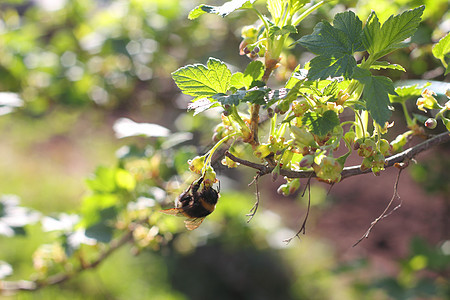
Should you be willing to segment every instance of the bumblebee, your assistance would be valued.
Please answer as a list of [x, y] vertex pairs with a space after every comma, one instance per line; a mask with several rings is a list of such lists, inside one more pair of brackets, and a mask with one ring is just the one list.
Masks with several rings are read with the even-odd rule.
[[206, 216], [213, 212], [217, 203], [219, 196], [219, 192], [210, 186], [209, 188], [202, 185], [203, 177], [201, 178], [191, 184], [189, 188], [178, 197], [175, 202], [175, 208], [162, 210], [163, 213], [171, 215], [188, 217], [185, 221], [185, 225], [188, 230], [193, 230], [200, 226]]

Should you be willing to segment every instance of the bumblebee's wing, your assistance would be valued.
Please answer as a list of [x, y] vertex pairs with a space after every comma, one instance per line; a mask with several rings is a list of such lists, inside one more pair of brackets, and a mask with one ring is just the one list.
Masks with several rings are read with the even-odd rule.
[[185, 225], [188, 230], [193, 230], [199, 227], [200, 225], [203, 221], [205, 217], [200, 217], [202, 218], [193, 218], [185, 220]]
[[160, 212], [170, 215], [180, 216], [184, 216], [183, 210], [179, 208], [173, 208], [169, 209], [161, 210]]

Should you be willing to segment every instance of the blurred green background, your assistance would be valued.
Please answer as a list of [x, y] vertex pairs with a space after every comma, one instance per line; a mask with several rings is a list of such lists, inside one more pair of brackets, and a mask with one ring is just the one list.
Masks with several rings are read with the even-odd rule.
[[[217, 209], [198, 230], [178, 234], [169, 245], [157, 251], [142, 251], [138, 256], [132, 256], [130, 247], [122, 248], [97, 268], [86, 272], [60, 285], [46, 288], [33, 293], [24, 292], [3, 298], [11, 299], [450, 299], [450, 233], [449, 144], [418, 157], [420, 164], [413, 166], [400, 181], [401, 208], [374, 229], [369, 239], [356, 247], [352, 246], [384, 208], [391, 197], [396, 171], [388, 170], [379, 178], [369, 174], [345, 180], [328, 192], [328, 186], [314, 184], [312, 188], [312, 209], [305, 236], [287, 245], [282, 241], [296, 233], [306, 210], [307, 200], [299, 196], [284, 198], [275, 192], [281, 182], [265, 178], [260, 182], [262, 207], [249, 224], [246, 216], [255, 201], [254, 186], [248, 186], [254, 175], [251, 170], [218, 170], [222, 193]], [[154, 139], [117, 139], [112, 128], [117, 118], [126, 117], [138, 122], [158, 123], [175, 132], [192, 132], [194, 137], [189, 148], [194, 155], [205, 151], [210, 143], [210, 131], [219, 117], [213, 113], [192, 117], [192, 113], [184, 114], [189, 99], [181, 96], [170, 76], [171, 72], [189, 63], [205, 63], [210, 56], [219, 58], [238, 70], [249, 61], [238, 55], [240, 28], [256, 21], [255, 15], [245, 11], [234, 13], [225, 19], [212, 15], [205, 15], [194, 21], [187, 20], [187, 13], [201, 2], [174, 0], [64, 0], [4, 1], [0, 1], [0, 92], [17, 92], [25, 103], [13, 113], [0, 116], [0, 194], [19, 195], [22, 204], [47, 214], [78, 212], [87, 189], [84, 181], [99, 165], [110, 166], [117, 162], [116, 151], [129, 143], [154, 143]], [[408, 0], [334, 1], [324, 6], [304, 22], [299, 30], [299, 36], [310, 33], [317, 22], [323, 19], [331, 20], [335, 13], [352, 7], [364, 21], [373, 8], [381, 19], [422, 4], [426, 5], [423, 23], [412, 40], [411, 47], [394, 52], [387, 60], [403, 65], [408, 72], [393, 71], [388, 74], [394, 81], [412, 79], [447, 81], [439, 61], [431, 56], [431, 46], [450, 29], [449, 4], [447, 0], [422, 1]], [[33, 273], [32, 256], [38, 245], [56, 238], [31, 224], [26, 236], [0, 237], [0, 260], [11, 264], [15, 271], [7, 280], [28, 279]], [[286, 66], [279, 69], [275, 80], [283, 81], [293, 66], [310, 59], [310, 55], [298, 46], [286, 58]], [[263, 10], [265, 1], [256, 1]], [[210, 1], [217, 5], [224, 1]]]

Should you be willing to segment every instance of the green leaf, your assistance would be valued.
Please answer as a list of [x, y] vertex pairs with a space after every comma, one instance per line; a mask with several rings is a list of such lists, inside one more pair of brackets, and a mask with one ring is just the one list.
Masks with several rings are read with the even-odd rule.
[[244, 72], [244, 76], [252, 78], [252, 81], [256, 81], [261, 80], [264, 74], [264, 66], [262, 62], [260, 61], [252, 61], [246, 68]]
[[247, 77], [246, 78], [242, 72], [237, 72], [233, 74], [230, 81], [230, 87], [232, 87], [238, 89], [245, 87], [248, 88], [251, 84], [253, 80], [252, 78]]
[[360, 19], [351, 11], [346, 11], [348, 12], [339, 13], [335, 15], [333, 22], [334, 27], [339, 30], [345, 33], [347, 40], [346, 49], [352, 53], [357, 52], [364, 51], [365, 49], [362, 43], [362, 23]]
[[213, 99], [218, 101], [219, 102], [223, 105], [233, 105], [237, 106], [242, 100], [245, 96], [247, 91], [243, 90], [238, 90], [236, 93], [229, 95], [223, 93], [219, 93], [211, 97], [213, 98]]
[[225, 17], [229, 14], [241, 8], [248, 8], [257, 0], [233, 0], [225, 3], [221, 6], [213, 6], [202, 4], [190, 11], [188, 18], [191, 20], [195, 19], [202, 15], [206, 13], [215, 14]]
[[332, 25], [325, 21], [321, 22], [316, 25], [312, 34], [303, 37], [297, 41], [299, 43], [313, 53], [319, 55], [310, 62], [310, 69], [308, 73], [308, 78], [312, 80], [323, 79], [330, 77], [344, 76], [346, 78], [351, 78], [355, 67], [356, 63], [353, 53], [364, 50], [361, 39], [362, 31], [362, 23], [356, 15], [350, 11], [336, 14]]
[[328, 110], [321, 115], [315, 112], [307, 112], [302, 119], [303, 124], [307, 125], [314, 134], [321, 137], [326, 135], [331, 132], [334, 128], [340, 124], [339, 116], [333, 110]]
[[230, 81], [230, 86], [239, 89], [244, 87], [248, 89], [253, 86], [257, 86], [256, 82], [262, 78], [264, 74], [264, 64], [260, 61], [252, 61], [245, 69], [244, 73], [238, 72], [233, 74]]
[[326, 86], [323, 90], [322, 94], [325, 96], [332, 96], [336, 95], [336, 94], [338, 90], [338, 81], [336, 80], [334, 80]]
[[389, 106], [390, 102], [389, 95], [397, 95], [394, 89], [393, 82], [389, 78], [382, 76], [372, 76], [370, 71], [356, 67], [355, 72], [355, 79], [364, 84], [363, 97], [366, 103], [366, 107], [375, 122], [382, 126], [388, 121], [392, 113]]
[[226, 93], [230, 86], [231, 76], [231, 72], [224, 63], [217, 59], [213, 58], [208, 59], [207, 66], [200, 64], [189, 65], [181, 68], [172, 73], [172, 77], [177, 85], [184, 94], [196, 97], [210, 97], [218, 93]]
[[277, 26], [271, 26], [269, 30], [269, 37], [273, 37], [277, 36], [282, 35], [293, 33], [297, 33], [297, 30], [295, 26], [291, 25], [286, 25], [281, 28]]
[[450, 57], [450, 33], [447, 33], [447, 35], [439, 40], [439, 42], [433, 46], [432, 52], [435, 57], [441, 60], [441, 61], [443, 65], [446, 69], [445, 75], [447, 75], [448, 74], [450, 69], [449, 68], [450, 64], [446, 61], [446, 57], [448, 61]]
[[420, 22], [425, 7], [423, 5], [414, 9], [406, 11], [398, 15], [392, 16], [381, 26], [375, 12], [371, 13], [366, 23], [366, 25], [363, 31], [363, 44], [370, 55], [373, 55], [373, 59], [376, 60], [398, 48], [404, 47], [403, 41], [414, 34]]
[[343, 76], [346, 78], [352, 78], [353, 71], [356, 66], [356, 61], [352, 55], [339, 52], [318, 56], [314, 58], [310, 61], [310, 69], [308, 73], [308, 77], [310, 80], [325, 79], [329, 77], [334, 77]]
[[407, 71], [400, 65], [396, 64], [390, 64], [389, 62], [383, 61], [376, 61], [378, 62], [374, 62], [370, 67], [372, 69], [380, 70], [381, 69], [388, 69], [399, 70], [405, 72]]
[[411, 98], [414, 97], [420, 96], [422, 92], [425, 87], [429, 86], [429, 84], [427, 84], [421, 87], [417, 84], [410, 86], [406, 86], [396, 87], [395, 89], [395, 93], [396, 91], [397, 95], [390, 95], [390, 99], [391, 103], [402, 103]]
[[247, 102], [255, 104], [265, 104], [268, 99], [268, 95], [271, 90], [266, 87], [255, 87], [249, 90], [239, 90], [232, 94], [228, 95], [223, 93], [219, 93], [211, 97], [224, 105], [233, 105], [237, 106], [242, 102]]

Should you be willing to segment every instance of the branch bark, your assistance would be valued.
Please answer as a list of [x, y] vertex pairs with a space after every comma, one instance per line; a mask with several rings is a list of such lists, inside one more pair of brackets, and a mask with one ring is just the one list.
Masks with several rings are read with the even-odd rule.
[[[391, 156], [386, 159], [386, 168], [390, 167], [398, 163], [414, 158], [416, 155], [433, 147], [450, 141], [450, 132], [444, 132], [429, 139], [406, 150], [395, 155]], [[232, 160], [245, 166], [258, 170], [260, 176], [268, 174], [272, 172], [274, 168], [265, 164], [260, 164], [241, 159], [226, 151], [225, 155]], [[280, 169], [280, 175], [290, 178], [301, 178], [316, 177], [315, 171], [296, 171], [284, 169]], [[361, 171], [360, 166], [358, 165], [344, 168], [341, 174], [342, 175], [341, 180], [346, 178], [371, 172], [370, 170]]]

